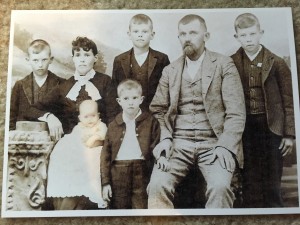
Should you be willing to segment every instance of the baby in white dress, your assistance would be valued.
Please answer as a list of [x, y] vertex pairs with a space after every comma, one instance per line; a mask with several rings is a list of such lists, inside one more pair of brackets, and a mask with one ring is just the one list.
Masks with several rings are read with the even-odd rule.
[[47, 197], [53, 197], [54, 208], [60, 210], [84, 209], [86, 198], [90, 201], [98, 204], [98, 208], [106, 208], [107, 204], [102, 198], [100, 167], [100, 156], [107, 129], [106, 125], [99, 119], [98, 106], [96, 102], [92, 100], [84, 100], [79, 107], [79, 122], [74, 128], [71, 133], [64, 136], [55, 146], [50, 156], [48, 172]]

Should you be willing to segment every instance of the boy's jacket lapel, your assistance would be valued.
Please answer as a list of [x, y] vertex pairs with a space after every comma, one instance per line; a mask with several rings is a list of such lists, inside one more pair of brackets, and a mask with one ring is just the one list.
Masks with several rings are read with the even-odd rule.
[[150, 79], [150, 77], [153, 71], [157, 61], [157, 59], [153, 54], [150, 48], [149, 50], [149, 54], [148, 69], [148, 79]]
[[30, 104], [33, 104], [33, 90], [32, 92], [33, 85], [33, 73], [31, 73], [30, 76], [29, 76], [23, 81], [23, 85], [22, 85], [24, 93], [25, 93], [27, 99]]
[[124, 72], [124, 74], [126, 78], [130, 78], [130, 71], [132, 64], [131, 66], [130, 58], [131, 54], [133, 51], [134, 50], [130, 50], [122, 59], [121, 61], [121, 65]]
[[269, 75], [274, 62], [274, 58], [270, 52], [265, 48], [264, 49], [264, 55], [262, 65], [262, 85], [264, 85], [264, 83]]

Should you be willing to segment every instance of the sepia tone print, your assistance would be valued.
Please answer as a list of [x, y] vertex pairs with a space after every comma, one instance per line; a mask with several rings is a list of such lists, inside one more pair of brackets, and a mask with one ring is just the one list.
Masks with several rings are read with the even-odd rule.
[[[131, 215], [194, 215], [211, 214], [218, 215], [299, 213], [297, 141], [298, 142], [299, 103], [293, 96], [298, 96], [296, 64], [290, 8], [255, 9], [133, 10], [119, 11], [12, 11], [7, 108], [10, 112], [6, 127], [7, 139], [5, 145], [2, 217], [112, 216]], [[189, 90], [171, 88], [164, 92], [163, 85], [176, 86], [177, 70], [183, 71], [179, 64], [183, 56], [189, 57], [191, 53], [186, 49], [183, 31], [194, 21], [180, 22], [182, 18], [191, 14], [204, 18], [208, 35], [204, 37], [205, 55], [223, 63], [197, 75], [203, 83], [195, 84], [197, 88], [203, 85], [211, 79], [203, 91], [200, 103], [207, 107], [206, 97], [210, 98], [213, 105], [219, 100], [218, 93], [224, 100], [217, 104], [224, 105], [224, 115], [243, 118], [232, 127], [233, 138], [225, 135], [224, 149], [232, 155], [232, 168], [228, 167], [228, 160], [222, 170], [230, 173], [229, 184], [230, 204], [207, 204], [211, 199], [208, 177], [195, 163], [172, 191], [171, 205], [154, 203], [153, 196], [160, 196], [149, 183], [156, 178], [157, 186], [167, 179], [164, 175], [172, 171], [174, 152], [169, 154], [165, 145], [160, 149], [160, 143], [168, 138], [175, 147], [194, 148], [181, 139], [182, 131], [197, 132], [199, 128], [194, 129], [191, 120], [184, 124], [179, 121], [169, 137], [170, 125], [162, 126], [166, 118], [157, 115], [168, 108], [173, 113], [177, 110], [176, 118], [188, 118], [181, 114], [186, 108], [179, 104], [172, 110], [174, 95], [183, 105], [182, 95], [189, 97]], [[257, 61], [255, 69], [277, 74], [277, 69], [287, 71], [284, 76], [288, 82], [279, 85], [278, 92], [291, 87], [289, 93], [285, 92], [279, 97], [290, 106], [278, 112], [290, 115], [291, 120], [286, 133], [270, 128], [281, 146], [281, 135], [292, 141], [280, 157], [279, 174], [281, 180], [278, 192], [283, 203], [276, 205], [252, 195], [260, 203], [245, 206], [247, 199], [244, 183], [250, 173], [246, 173], [248, 164], [244, 149], [250, 143], [240, 145], [249, 106], [245, 105], [242, 87], [246, 89], [244, 80], [240, 78], [244, 60], [239, 68], [237, 52], [243, 44], [234, 23], [238, 16], [249, 12], [258, 18], [261, 30], [260, 45], [265, 56], [270, 53], [282, 67], [266, 67], [265, 61]], [[129, 119], [123, 115], [127, 112], [117, 86], [126, 78], [137, 80], [141, 85], [141, 101], [137, 107], [142, 109], [139, 113], [135, 112], [134, 139], [127, 139], [126, 146], [121, 146], [129, 126]], [[107, 135], [87, 146], [82, 142], [95, 134], [96, 130], [83, 128], [80, 106], [87, 98], [97, 102], [99, 116]], [[197, 148], [216, 149], [221, 137], [211, 120], [219, 111], [211, 106], [206, 110], [207, 118], [200, 111], [198, 125], [212, 132], [203, 134], [210, 141], [208, 145], [196, 136]], [[144, 46], [134, 40], [133, 27], [151, 23], [140, 18], [132, 22], [132, 18], [140, 13], [152, 19], [148, 45]], [[144, 182], [141, 186], [145, 193], [140, 201], [132, 200], [129, 180]], [[46, 52], [42, 60], [47, 61], [43, 69], [35, 70], [31, 58], [31, 48], [39, 54]], [[90, 76], [89, 80], [80, 79], [80, 54], [90, 59], [90, 66], [84, 75]], [[105, 151], [112, 151], [112, 165], [103, 169]], [[116, 176], [106, 175], [116, 173], [117, 167], [128, 168], [135, 172], [141, 170], [142, 179], [135, 176], [121, 168]], [[141, 156], [123, 152], [135, 147], [136, 139]], [[260, 191], [264, 180], [256, 181], [250, 186]], [[34, 46], [33, 40], [45, 40], [42, 48]], [[47, 81], [36, 78], [36, 73], [46, 73]], [[145, 58], [133, 55], [146, 48]], [[220, 154], [209, 163], [219, 165]], [[229, 106], [227, 97], [234, 98], [234, 106]], [[165, 99], [170, 98], [166, 109], [161, 107]], [[236, 80], [229, 81], [228, 74], [235, 74]], [[214, 171], [211, 176], [226, 181]], [[220, 133], [225, 133], [227, 124], [223, 123]], [[49, 169], [55, 171], [49, 182]], [[271, 177], [276, 175], [267, 171], [264, 176]], [[114, 195], [119, 190], [122, 197], [117, 199]], [[77, 82], [82, 82], [81, 87], [75, 92]], [[198, 151], [206, 157], [210, 157], [210, 153]], [[162, 173], [152, 172], [153, 166]], [[88, 179], [80, 183], [80, 176]], [[206, 67], [205, 58], [200, 66]], [[127, 129], [120, 129], [122, 122]], [[254, 98], [259, 102], [262, 95]], [[120, 179], [120, 184], [116, 185], [117, 181], [112, 179]], [[133, 203], [124, 204], [125, 199]], [[227, 71], [227, 64], [233, 67]], [[258, 132], [257, 136], [267, 137]], [[264, 169], [264, 161], [259, 161]], [[195, 47], [189, 41], [188, 46]], [[43, 26], [38, 22], [43, 19]], [[63, 179], [56, 179], [60, 174]], [[286, 95], [291, 96], [287, 101]], [[94, 149], [93, 153], [86, 152]]]

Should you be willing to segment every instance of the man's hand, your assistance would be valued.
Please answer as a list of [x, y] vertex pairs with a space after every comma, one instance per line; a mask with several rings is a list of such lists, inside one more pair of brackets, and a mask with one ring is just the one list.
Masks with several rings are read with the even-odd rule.
[[104, 185], [102, 189], [102, 195], [104, 201], [105, 199], [105, 201], [109, 202], [112, 196], [112, 190], [110, 185], [108, 184], [106, 185]]
[[292, 153], [294, 143], [294, 139], [289, 137], [284, 137], [286, 138], [282, 138], [279, 148], [280, 151], [281, 149], [281, 153], [283, 157], [288, 155]]
[[209, 162], [209, 164], [213, 164], [217, 159], [223, 169], [225, 169], [230, 172], [233, 173], [235, 169], [235, 161], [233, 156], [231, 152], [225, 148], [219, 146], [214, 149], [214, 154], [213, 152], [212, 158]]
[[63, 131], [62, 125], [60, 121], [55, 115], [51, 114], [49, 114], [47, 118], [47, 122], [50, 134], [50, 136], [54, 138], [56, 142], [57, 141], [62, 137]]
[[156, 160], [158, 160], [162, 154], [163, 151], [165, 151], [165, 156], [168, 160], [172, 154], [173, 149], [172, 148], [172, 141], [169, 139], [165, 139], [163, 140], [158, 144], [156, 146], [153, 150], [153, 154]]
[[170, 170], [170, 162], [165, 158], [167, 157], [161, 156], [157, 161], [158, 169], [162, 170], [162, 171], [166, 172]]

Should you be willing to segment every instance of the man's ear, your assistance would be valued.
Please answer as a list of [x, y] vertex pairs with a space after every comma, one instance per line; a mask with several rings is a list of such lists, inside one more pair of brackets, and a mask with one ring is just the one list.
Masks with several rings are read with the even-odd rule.
[[264, 30], [260, 30], [260, 34], [263, 35], [264, 34]]
[[234, 34], [234, 38], [237, 39], [238, 37], [238, 35], [236, 34]]
[[210, 36], [210, 33], [209, 32], [205, 32], [204, 36], [204, 40], [205, 42], [209, 40]]

